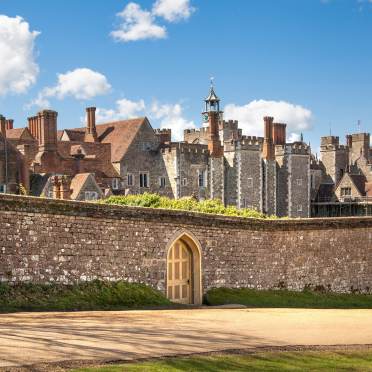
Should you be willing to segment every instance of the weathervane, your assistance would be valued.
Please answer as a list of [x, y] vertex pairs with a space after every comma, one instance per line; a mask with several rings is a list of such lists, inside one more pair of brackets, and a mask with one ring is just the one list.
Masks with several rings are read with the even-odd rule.
[[212, 76], [210, 79], [211, 88], [215, 87], [214, 86], [214, 79], [216, 79]]

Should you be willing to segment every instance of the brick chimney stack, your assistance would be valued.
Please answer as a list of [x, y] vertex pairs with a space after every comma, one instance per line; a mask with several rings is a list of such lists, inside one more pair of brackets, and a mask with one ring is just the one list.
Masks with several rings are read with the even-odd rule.
[[39, 135], [39, 143], [40, 147], [39, 151], [49, 151], [53, 152], [57, 150], [57, 119], [58, 113], [54, 111], [50, 110], [44, 110], [38, 113], [38, 128], [37, 132]]
[[274, 147], [276, 145], [280, 145], [284, 146], [286, 143], [286, 124], [278, 123], [273, 123], [273, 135], [272, 135]]
[[5, 139], [6, 136], [6, 120], [4, 116], [0, 115], [0, 132]]
[[264, 133], [263, 154], [263, 158], [267, 160], [274, 160], [275, 158], [274, 150], [273, 135], [273, 122], [274, 118], [272, 117], [267, 116], [265, 117], [264, 118]]
[[14, 120], [13, 119], [9, 119], [7, 120], [6, 121], [6, 129], [9, 130], [13, 129]]
[[87, 119], [87, 124], [85, 136], [85, 142], [97, 142], [96, 121], [95, 111], [96, 113], [96, 107], [88, 107], [87, 109], [86, 107]]
[[352, 139], [352, 135], [346, 135], [346, 143], [350, 150], [352, 147], [352, 141], [353, 143]]
[[221, 144], [219, 134], [219, 124], [220, 112], [216, 111], [212, 111], [208, 112], [209, 119], [208, 134], [208, 148], [212, 157], [219, 157], [223, 156], [223, 147]]

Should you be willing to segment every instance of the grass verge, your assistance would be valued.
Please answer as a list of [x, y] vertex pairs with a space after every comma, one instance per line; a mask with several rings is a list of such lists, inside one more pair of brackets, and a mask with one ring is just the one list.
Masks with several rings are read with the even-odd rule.
[[249, 307], [264, 308], [345, 308], [372, 308], [372, 295], [356, 294], [339, 294], [327, 292], [306, 290], [301, 292], [297, 292], [285, 290], [269, 290], [239, 289], [216, 288], [208, 291], [203, 301], [208, 305], [215, 306], [229, 304], [238, 304], [245, 305]]
[[92, 281], [73, 285], [51, 284], [44, 285], [40, 284], [20, 284], [10, 285], [4, 283], [0, 284], [0, 312], [31, 311], [72, 311], [95, 310], [109, 310], [134, 309], [164, 307], [170, 307], [171, 303], [163, 294], [143, 284], [134, 284], [121, 281], [115, 282]]
[[359, 351], [325, 352], [327, 351], [308, 352], [270, 352], [245, 355], [232, 354], [220, 355], [187, 357], [163, 359], [162, 360], [127, 364], [112, 366], [105, 366], [93, 368], [85, 368], [74, 370], [73, 372], [125, 372], [144, 371], [150, 372], [201, 371], [291, 371], [372, 371], [372, 351]]

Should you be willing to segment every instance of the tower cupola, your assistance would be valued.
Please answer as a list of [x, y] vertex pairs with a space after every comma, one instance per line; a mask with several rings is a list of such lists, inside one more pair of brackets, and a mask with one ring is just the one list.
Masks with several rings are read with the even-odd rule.
[[220, 110], [220, 100], [218, 96], [216, 94], [214, 90], [213, 79], [211, 79], [211, 83], [210, 90], [208, 97], [205, 100], [205, 111], [208, 112], [219, 112]]

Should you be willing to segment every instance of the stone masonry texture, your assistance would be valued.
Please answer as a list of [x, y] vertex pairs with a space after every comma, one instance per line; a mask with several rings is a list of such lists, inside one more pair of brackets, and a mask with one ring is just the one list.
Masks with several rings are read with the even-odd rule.
[[0, 280], [4, 282], [67, 283], [97, 279], [114, 281], [122, 279], [131, 282], [141, 282], [165, 292], [167, 246], [178, 232], [185, 231], [190, 233], [200, 242], [202, 253], [202, 281], [203, 293], [214, 287], [244, 287], [261, 289], [278, 288], [301, 290], [306, 287], [323, 288], [338, 292], [358, 291], [372, 293], [372, 217], [360, 218], [276, 220], [256, 220], [199, 214], [188, 212], [102, 205], [98, 204], [2, 195], [0, 199]]

